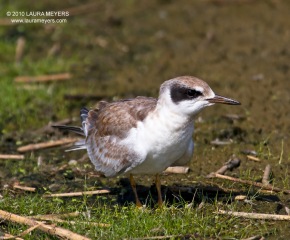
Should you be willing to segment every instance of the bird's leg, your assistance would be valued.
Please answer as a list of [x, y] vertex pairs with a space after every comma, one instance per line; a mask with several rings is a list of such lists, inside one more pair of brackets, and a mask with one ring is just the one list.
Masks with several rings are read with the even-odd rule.
[[155, 181], [158, 197], [158, 206], [161, 207], [162, 207], [163, 203], [161, 191], [161, 183], [159, 174], [156, 174], [156, 178]]
[[130, 183], [135, 196], [136, 204], [137, 207], [142, 207], [142, 205], [138, 197], [137, 191], [136, 188], [136, 183], [132, 174], [130, 174]]

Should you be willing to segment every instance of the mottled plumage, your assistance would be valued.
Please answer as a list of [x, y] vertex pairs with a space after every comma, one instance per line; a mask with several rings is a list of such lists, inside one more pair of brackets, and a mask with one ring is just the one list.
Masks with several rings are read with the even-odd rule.
[[111, 177], [116, 175], [122, 173], [132, 166], [138, 157], [134, 150], [127, 146], [122, 144], [122, 140], [126, 138], [131, 128], [136, 128], [138, 121], [143, 121], [147, 114], [156, 107], [157, 99], [154, 98], [138, 97], [134, 99], [129, 99], [108, 103], [103, 102], [100, 104], [98, 109], [92, 110], [87, 112], [87, 117], [83, 122], [83, 128], [86, 135], [86, 146], [89, 156], [97, 171], [102, 172], [106, 177]]

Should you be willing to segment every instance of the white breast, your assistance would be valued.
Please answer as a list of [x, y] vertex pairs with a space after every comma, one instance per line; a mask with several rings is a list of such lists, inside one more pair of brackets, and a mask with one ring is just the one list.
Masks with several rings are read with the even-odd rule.
[[140, 156], [142, 156], [140, 162], [133, 168], [129, 170], [130, 173], [137, 174], [153, 174], [160, 173], [175, 162], [185, 157], [190, 159], [193, 151], [192, 135], [194, 130], [193, 123], [183, 116], [180, 116], [175, 113], [162, 108], [163, 109], [157, 109], [146, 117], [144, 121], [137, 123], [137, 128], [131, 129], [129, 135], [124, 141], [127, 146], [131, 146], [136, 153]]

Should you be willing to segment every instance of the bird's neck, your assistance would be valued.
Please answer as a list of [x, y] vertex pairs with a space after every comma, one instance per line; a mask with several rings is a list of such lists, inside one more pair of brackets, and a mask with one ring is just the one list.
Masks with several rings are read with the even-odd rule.
[[193, 116], [188, 115], [184, 114], [180, 114], [180, 113], [176, 107], [176, 106], [170, 104], [162, 99], [159, 99], [157, 103], [156, 107], [154, 111], [154, 115], [158, 118], [158, 122], [162, 122], [164, 124], [170, 129], [173, 131], [177, 131], [180, 130], [182, 131], [189, 127], [193, 126]]

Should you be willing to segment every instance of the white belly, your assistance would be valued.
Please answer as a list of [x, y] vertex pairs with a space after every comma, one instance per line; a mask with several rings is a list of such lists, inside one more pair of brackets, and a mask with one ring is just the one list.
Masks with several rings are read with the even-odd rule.
[[[162, 149], [165, 151], [162, 153], [154, 151], [156, 149], [152, 149], [152, 153], [148, 154], [144, 161], [142, 163], [131, 170], [130, 173], [135, 174], [153, 174], [160, 173], [180, 159], [185, 155], [186, 155], [187, 150], [189, 147], [190, 143], [179, 143], [181, 144], [177, 146], [171, 146], [171, 147], [167, 149]], [[187, 145], [186, 147], [180, 145]]]

